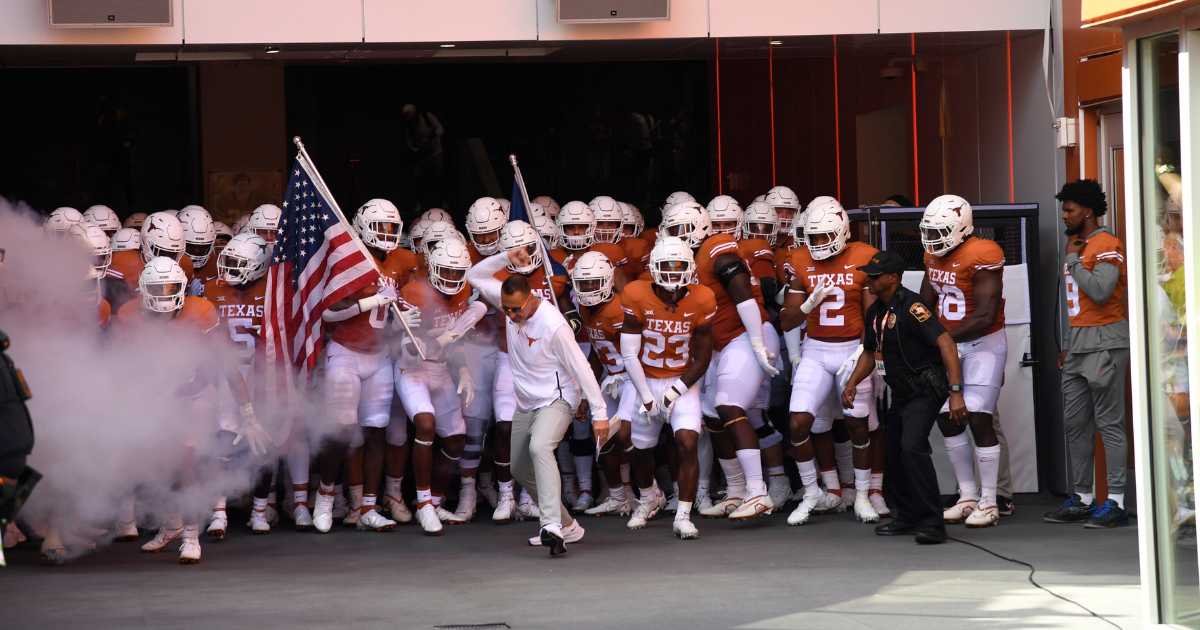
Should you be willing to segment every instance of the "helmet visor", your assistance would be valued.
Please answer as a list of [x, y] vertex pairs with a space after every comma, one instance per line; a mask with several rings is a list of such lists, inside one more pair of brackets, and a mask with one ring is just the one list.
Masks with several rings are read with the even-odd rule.
[[176, 295], [183, 291], [183, 283], [179, 282], [162, 282], [160, 283], [150, 283], [146, 284], [143, 290], [145, 294], [151, 297], [168, 297]]
[[177, 262], [182, 258], [183, 250], [172, 251], [152, 244], [149, 244], [150, 258], [161, 257], [167, 257]]

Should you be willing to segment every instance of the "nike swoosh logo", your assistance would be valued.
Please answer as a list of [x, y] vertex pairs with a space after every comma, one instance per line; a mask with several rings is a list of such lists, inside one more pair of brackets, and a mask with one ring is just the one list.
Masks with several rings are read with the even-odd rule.
[[846, 269], [850, 269], [855, 267], [857, 265], [851, 264], [849, 265], [845, 265], [844, 268]]
[[952, 266], [952, 268], [956, 268], [956, 267], [960, 266], [960, 263], [954, 263], [950, 266]]
[[684, 317], [689, 317], [695, 314], [693, 313], [685, 312], [684, 315]]
[[253, 298], [256, 301], [263, 300], [265, 296], [261, 296]]

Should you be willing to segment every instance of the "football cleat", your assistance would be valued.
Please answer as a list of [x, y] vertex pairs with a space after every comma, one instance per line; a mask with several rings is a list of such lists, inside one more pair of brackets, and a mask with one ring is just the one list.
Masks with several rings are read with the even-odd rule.
[[341, 523], [343, 527], [355, 527], [360, 516], [359, 512], [359, 508], [352, 505], [347, 507], [347, 512]]
[[593, 499], [591, 491], [587, 490], [582, 490], [577, 501], [573, 504], [572, 513], [577, 514], [585, 513], [593, 504]]
[[653, 520], [659, 511], [663, 509], [666, 504], [665, 497], [659, 490], [653, 495], [639, 500], [637, 506], [627, 524], [627, 528], [632, 529], [641, 529], [645, 527], [648, 521]]
[[618, 501], [610, 495], [603, 501], [594, 507], [584, 511], [584, 514], [591, 516], [603, 516], [613, 514], [624, 516], [632, 513], [632, 506], [628, 498]]
[[268, 504], [264, 512], [264, 516], [267, 523], [272, 526], [278, 525], [279, 519], [278, 512], [276, 508], [270, 504]]
[[703, 516], [709, 518], [725, 518], [741, 506], [742, 502], [742, 498], [726, 498], [711, 504], [708, 508], [701, 509], [699, 513]]
[[57, 528], [50, 528], [43, 540], [41, 546], [41, 554], [42, 558], [56, 564], [62, 564], [66, 562], [68, 558], [68, 552], [65, 545], [58, 534]]
[[966, 499], [961, 498], [956, 504], [950, 508], [945, 510], [943, 514], [943, 520], [947, 523], [959, 523], [965, 521], [976, 508], [978, 500], [966, 498]]
[[562, 484], [563, 491], [562, 501], [564, 505], [574, 505], [578, 500], [580, 492], [575, 486], [574, 477], [573, 475], [568, 479], [567, 477], [563, 477]]
[[516, 507], [515, 498], [510, 494], [501, 494], [492, 517], [493, 521], [499, 523], [504, 523], [509, 521], [513, 518]]
[[792, 497], [792, 492], [790, 482], [785, 475], [780, 477], [769, 477], [767, 492], [775, 506], [782, 507], [791, 501]]
[[817, 506], [813, 511], [818, 514], [835, 513], [846, 511], [846, 506], [844, 502], [843, 497], [832, 493], [826, 492], [820, 499]]
[[155, 553], [160, 552], [171, 542], [180, 537], [183, 533], [183, 528], [175, 529], [169, 529], [165, 526], [160, 528], [155, 537], [150, 541], [141, 547], [141, 551], [145, 553]]
[[882, 494], [877, 492], [870, 493], [869, 500], [876, 513], [881, 517], [886, 517], [891, 513]]
[[769, 514], [773, 511], [774, 506], [769, 495], [764, 494], [745, 499], [740, 506], [730, 513], [728, 518], [733, 521], [741, 521]]
[[138, 531], [136, 521], [131, 522], [118, 522], [116, 526], [115, 541], [122, 542], [132, 542], [138, 540]]
[[789, 516], [787, 520], [788, 524], [794, 526], [803, 525], [809, 521], [816, 508], [821, 502], [823, 495], [819, 494], [810, 495], [806, 494], [801, 500], [799, 505]]
[[298, 531], [307, 531], [313, 527], [313, 518], [307, 506], [303, 504], [295, 504], [292, 511], [292, 516], [295, 527]]
[[538, 506], [531, 497], [523, 493], [521, 501], [516, 505], [516, 520], [523, 520], [526, 518], [540, 518], [541, 513]]
[[180, 548], [180, 564], [196, 564], [200, 561], [201, 555], [201, 548], [198, 538], [185, 537]]
[[442, 531], [442, 524], [432, 503], [424, 503], [418, 507], [416, 514], [417, 520], [427, 535], [439, 535]]
[[335, 492], [333, 499], [334, 501], [332, 505], [332, 518], [339, 521], [345, 519], [349, 512], [348, 505], [342, 492]]
[[457, 523], [466, 523], [471, 521], [475, 517], [477, 497], [474, 495], [460, 495], [459, 502], [453, 515], [455, 520], [446, 522]]
[[872, 504], [867, 495], [867, 492], [856, 492], [857, 496], [853, 508], [856, 519], [864, 523], [878, 523], [880, 516], [874, 509]]
[[477, 482], [477, 494], [483, 497], [487, 504], [494, 508], [498, 506], [499, 502], [499, 494], [496, 488], [489, 484], [485, 485]]
[[[576, 518], [571, 526], [561, 529], [561, 533], [565, 544], [571, 544], [580, 541], [585, 533], [584, 529]], [[529, 546], [543, 546], [540, 534], [529, 539]]]
[[700, 512], [704, 510], [712, 508], [713, 504], [707, 488], [698, 488], [696, 497], [693, 506], [694, 509]]
[[267, 519], [266, 511], [252, 510], [250, 518], [247, 523], [247, 527], [251, 529], [252, 533], [256, 535], [269, 534], [271, 526]]
[[672, 529], [674, 536], [682, 540], [698, 538], [698, 530], [694, 524], [688, 519], [677, 519], [673, 521]]
[[228, 519], [225, 509], [219, 508], [213, 510], [207, 529], [207, 535], [210, 539], [217, 540], [222, 540], [228, 527]]
[[461, 524], [466, 521], [461, 520], [456, 514], [445, 509], [439, 506], [435, 507], [435, 511], [439, 519], [442, 523], [453, 524]]
[[842, 484], [842, 500], [847, 510], [853, 510], [857, 497], [857, 492], [854, 488], [854, 483], [849, 484]]
[[383, 499], [384, 508], [388, 511], [391, 516], [391, 520], [393, 520], [397, 523], [408, 523], [412, 521], [412, 513], [402, 499], [397, 499], [389, 495], [385, 495]]
[[392, 530], [396, 527], [396, 522], [383, 516], [383, 515], [373, 509], [367, 509], [360, 514], [356, 522], [357, 529], [361, 531], [371, 530], [379, 532]]
[[322, 533], [328, 533], [332, 527], [334, 518], [333, 514], [334, 506], [334, 497], [329, 495], [325, 495], [318, 493], [315, 499], [313, 518], [313, 525], [316, 530]]
[[673, 513], [677, 512], [679, 500], [677, 494], [673, 494], [667, 502], [663, 510], [669, 513]]
[[998, 523], [1000, 514], [999, 507], [995, 504], [984, 506], [977, 506], [965, 520], [965, 526], [969, 528], [984, 528], [994, 526]]

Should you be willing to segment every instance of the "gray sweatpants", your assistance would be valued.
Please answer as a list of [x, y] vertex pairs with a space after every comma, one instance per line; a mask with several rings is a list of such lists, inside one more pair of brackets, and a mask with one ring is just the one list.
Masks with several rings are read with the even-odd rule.
[[1094, 487], [1095, 449], [1094, 432], [1099, 431], [1102, 437], [1106, 454], [1108, 489], [1111, 493], [1125, 493], [1127, 450], [1125, 404], [1125, 380], [1129, 359], [1129, 351], [1126, 347], [1085, 353], [1069, 352], [1064, 363], [1062, 386], [1064, 400], [1064, 420], [1076, 492], [1092, 492]]
[[511, 431], [511, 471], [515, 479], [528, 491], [536, 497], [541, 514], [540, 523], [543, 527], [549, 524], [563, 524], [560, 474], [555, 453], [558, 444], [563, 438], [573, 419], [574, 414], [567, 402], [560, 398], [550, 405], [527, 412], [514, 412]]

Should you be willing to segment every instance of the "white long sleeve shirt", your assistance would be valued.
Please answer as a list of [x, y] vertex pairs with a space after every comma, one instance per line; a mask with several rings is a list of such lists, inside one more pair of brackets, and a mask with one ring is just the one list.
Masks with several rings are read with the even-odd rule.
[[[589, 400], [590, 414], [593, 419], [609, 419], [600, 388], [589, 363], [580, 350], [570, 326], [563, 315], [549, 301], [541, 300], [533, 315], [519, 325], [505, 317], [508, 351], [513, 377], [517, 411], [526, 412], [549, 405], [561, 397], [574, 409], [579, 405], [581, 390], [584, 399]], [[480, 294], [483, 299], [500, 308], [502, 282], [494, 277], [496, 273], [508, 265], [507, 253], [498, 253], [480, 262], [468, 271], [467, 280]]]

